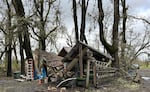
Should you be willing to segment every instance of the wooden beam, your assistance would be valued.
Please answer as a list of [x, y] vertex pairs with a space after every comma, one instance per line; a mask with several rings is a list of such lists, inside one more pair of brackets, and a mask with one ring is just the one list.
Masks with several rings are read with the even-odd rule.
[[66, 55], [62, 61], [64, 62], [70, 60], [72, 55], [74, 54], [74, 52], [78, 50], [78, 45], [80, 44], [76, 44], [67, 55]]
[[86, 83], [86, 88], [90, 87], [89, 86], [89, 81], [90, 69], [90, 60], [88, 60], [87, 65], [87, 70]]
[[[76, 57], [76, 58], [73, 59], [69, 64], [66, 69], [68, 71], [70, 71], [75, 65], [79, 60], [78, 56], [79, 58], [79, 53]], [[86, 52], [87, 48], [84, 48], [82, 51], [82, 55], [84, 56]]]
[[109, 61], [106, 65], [105, 67], [111, 66], [112, 62], [110, 59]]
[[79, 62], [80, 72], [80, 76], [82, 79], [83, 75], [83, 57], [82, 48], [82, 44], [79, 44]]
[[93, 66], [94, 64], [93, 69], [93, 75], [94, 79], [93, 77], [93, 81], [95, 88], [97, 86], [97, 82], [95, 81], [97, 81], [96, 76], [96, 65], [94, 61], [93, 64], [94, 62]]
[[73, 62], [70, 62], [66, 69], [68, 71], [70, 71], [75, 65], [78, 61], [80, 59], [77, 58], [75, 58], [71, 61]]

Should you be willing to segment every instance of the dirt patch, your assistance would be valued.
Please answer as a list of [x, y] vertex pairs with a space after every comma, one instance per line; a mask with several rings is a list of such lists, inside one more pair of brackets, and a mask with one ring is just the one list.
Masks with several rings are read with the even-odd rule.
[[[140, 84], [134, 83], [128, 80], [125, 80], [121, 78], [117, 78], [119, 79], [115, 79], [114, 81], [105, 83], [106, 84], [101, 85], [97, 88], [91, 87], [87, 89], [85, 88], [79, 87], [71, 88], [67, 88], [66, 87], [65, 92], [150, 92], [150, 86], [149, 88], [150, 82], [150, 80], [146, 81], [142, 79]], [[11, 77], [0, 76], [0, 92], [60, 92], [61, 88], [59, 88], [54, 91], [49, 91], [47, 90], [49, 85], [51, 85], [50, 83], [46, 84], [39, 85], [38, 82], [39, 81], [35, 81], [29, 82], [31, 81], [19, 82], [16, 81]], [[148, 69], [149, 70], [145, 69], [147, 70], [139, 70], [139, 73], [143, 75], [140, 76], [148, 76], [146, 77], [150, 76], [150, 70]]]

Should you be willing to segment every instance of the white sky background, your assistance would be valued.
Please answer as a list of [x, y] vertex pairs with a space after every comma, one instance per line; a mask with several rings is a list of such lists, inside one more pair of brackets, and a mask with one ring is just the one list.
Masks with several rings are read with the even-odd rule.
[[[129, 15], [131, 15], [144, 18], [146, 19], [150, 18], [150, 0], [127, 0], [128, 12]], [[64, 19], [64, 21], [67, 26], [69, 30], [72, 29], [73, 25], [72, 13], [71, 10], [72, 0], [61, 0], [62, 3], [61, 4], [62, 9], [63, 13], [62, 12]], [[95, 3], [95, 0], [90, 0], [89, 6], [91, 3], [92, 5], [94, 1]], [[103, 2], [105, 5], [107, 1], [110, 1], [108, 0], [103, 0]], [[87, 9], [91, 9], [90, 7]], [[103, 6], [105, 6], [104, 4]]]
[[[148, 20], [149, 22], [150, 20], [150, 0], [127, 0], [128, 7], [129, 7], [128, 11], [129, 15], [131, 15], [144, 18]], [[140, 20], [135, 26], [136, 29], [134, 30], [141, 31], [142, 31], [144, 27], [142, 22]]]
[[133, 15], [141, 16], [146, 18], [150, 17], [150, 0], [127, 0], [127, 2], [129, 6], [129, 13]]

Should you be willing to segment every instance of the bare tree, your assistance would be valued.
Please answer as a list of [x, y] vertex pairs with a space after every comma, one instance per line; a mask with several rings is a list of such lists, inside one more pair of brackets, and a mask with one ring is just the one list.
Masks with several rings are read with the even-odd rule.
[[[86, 23], [86, 19], [87, 9], [89, 1], [90, 0], [82, 0], [81, 3], [80, 5], [80, 1], [79, 2], [80, 6], [81, 6], [81, 19], [80, 34], [80, 41], [82, 41], [83, 42], [84, 40], [87, 45], [88, 43], [85, 35]], [[75, 0], [72, 1], [73, 10], [73, 14], [74, 24], [75, 29], [76, 43], [79, 39], [79, 33], [78, 22], [77, 7], [77, 1]]]
[[146, 23], [150, 25], [150, 21], [148, 21], [148, 20], [141, 17], [137, 17], [130, 15], [126, 15], [129, 17], [134, 19], [141, 20]]
[[[82, 1], [81, 6], [81, 20], [80, 35], [80, 41], [82, 41], [83, 42], [84, 40], [87, 45], [88, 43], [85, 35], [86, 21], [86, 13], [89, 1], [90, 0], [82, 0], [81, 3]], [[78, 21], [77, 16], [77, 9], [76, 4], [77, 6], [76, 0], [73, 0], [72, 7], [73, 5], [73, 13], [74, 23], [75, 29], [76, 43], [79, 39], [79, 37], [78, 34], [79, 36], [78, 29], [79, 31], [78, 27], [78, 23], [77, 19]], [[82, 50], [82, 46], [80, 46], [79, 49], [80, 56], [79, 57], [80, 73], [80, 77], [84, 76], [83, 75], [83, 65]], [[80, 4], [80, 1], [79, 2]]]
[[66, 35], [67, 41], [66, 41], [68, 46], [71, 47], [73, 47], [73, 44], [72, 35], [70, 35], [67, 33]]
[[[23, 75], [25, 72], [25, 63], [24, 59], [23, 55], [24, 57], [23, 53], [23, 49], [24, 47], [27, 59], [33, 58], [31, 48], [29, 34], [27, 24], [23, 19], [25, 18], [25, 14], [23, 5], [21, 0], [12, 0], [16, 13], [16, 15], [18, 18], [17, 22], [18, 22], [19, 25], [20, 23], [18, 30], [19, 30], [18, 33], [20, 45], [20, 49], [21, 59], [21, 68], [22, 66], [21, 71]], [[22, 39], [23, 37], [23, 41]]]
[[72, 2], [73, 6], [73, 16], [74, 22], [75, 32], [76, 42], [76, 44], [79, 39], [78, 24], [78, 22], [77, 18], [78, 20], [77, 15], [77, 6], [76, 8], [77, 4], [76, 6], [76, 0], [73, 0], [73, 4]]
[[[122, 63], [126, 66], [125, 67], [127, 66], [125, 58], [125, 54], [124, 56], [125, 52], [126, 44], [126, 23], [127, 17], [127, 13], [126, 0], [121, 0], [122, 4], [122, 14], [123, 18], [122, 23], [122, 28], [123, 26], [121, 36], [122, 36], [121, 45], [121, 58], [120, 58]], [[128, 69], [126, 68], [125, 68], [126, 70]]]
[[[127, 48], [128, 49], [131, 51], [126, 53], [128, 54], [126, 54], [127, 56], [130, 55], [130, 57], [128, 57], [128, 63], [132, 64], [131, 63], [135, 60], [138, 59], [136, 58], [142, 54], [147, 54], [148, 56], [149, 52], [148, 52], [150, 45], [150, 34], [149, 29], [150, 21], [147, 19], [141, 17], [137, 17], [132, 15], [127, 15], [130, 20], [136, 20], [136, 22], [139, 21], [143, 22], [143, 23], [145, 26], [145, 33], [142, 34], [137, 32], [135, 33], [132, 31], [130, 31], [130, 37], [129, 41], [130, 41]], [[140, 38], [139, 36], [140, 34]], [[142, 36], [143, 35], [145, 36]]]
[[12, 20], [11, 12], [11, 8], [8, 0], [6, 0], [7, 10], [7, 14], [6, 27], [5, 42], [5, 49], [6, 47], [5, 51], [6, 49], [6, 54], [7, 68], [7, 76], [12, 76], [12, 42], [13, 36], [12, 32], [13, 32], [11, 29], [11, 18]]
[[81, 14], [81, 22], [80, 35], [80, 39], [83, 43], [84, 40], [87, 45], [88, 43], [85, 35], [86, 21], [86, 13], [88, 5], [89, 0], [87, 0], [87, 2], [86, 4], [86, 0], [82, 0], [82, 4], [81, 7], [82, 7], [81, 11], [82, 9]]
[[[34, 21], [35, 23], [35, 27], [37, 27], [40, 31], [38, 35], [37, 31], [35, 32], [33, 28], [33, 30], [34, 34], [38, 37], [39, 41], [39, 47], [41, 50], [45, 50], [46, 48], [46, 38], [47, 40], [49, 35], [50, 37], [50, 34], [57, 30], [58, 30], [58, 26], [60, 26], [58, 22], [60, 21], [59, 17], [60, 11], [58, 8], [55, 10], [55, 16], [56, 16], [54, 21], [52, 21], [56, 23], [52, 23], [52, 27], [51, 28], [53, 29], [47, 30], [46, 31], [46, 27], [50, 14], [50, 10], [52, 10], [53, 4], [57, 1], [55, 0], [47, 0], [49, 1], [43, 0], [34, 0], [35, 11], [36, 19], [39, 19], [40, 21], [35, 22], [36, 20]], [[43, 8], [45, 7], [48, 9]], [[48, 33], [45, 32], [48, 31]], [[46, 6], [47, 5], [49, 6]]]
[[[148, 26], [147, 24], [145, 31], [146, 32], [142, 35], [139, 33], [130, 32], [130, 36], [128, 37], [129, 39], [129, 44], [128, 42], [127, 47], [126, 58], [128, 59], [128, 63], [131, 64], [132, 64], [133, 61], [137, 59], [136, 58], [142, 54], [149, 54], [148, 49], [150, 46], [150, 37], [149, 39], [150, 35], [150, 34], [148, 30]], [[139, 36], [140, 34], [140, 38]]]
[[113, 66], [119, 67], [119, 63], [118, 50], [118, 45], [119, 41], [118, 36], [118, 28], [120, 16], [119, 13], [119, 0], [114, 0], [114, 19], [112, 33], [112, 45], [108, 43], [104, 37], [103, 23], [104, 15], [103, 9], [102, 6], [102, 0], [98, 0], [98, 3], [99, 17], [98, 21], [99, 25], [100, 39], [100, 40], [106, 49], [114, 59], [113, 64]]

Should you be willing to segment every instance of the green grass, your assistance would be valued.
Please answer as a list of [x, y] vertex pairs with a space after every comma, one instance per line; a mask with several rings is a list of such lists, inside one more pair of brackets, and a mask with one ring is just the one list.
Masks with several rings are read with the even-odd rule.
[[18, 63], [15, 61], [13, 61], [12, 64], [12, 70], [15, 71], [19, 71], [20, 69], [20, 64], [16, 64]]
[[150, 64], [147, 66], [144, 64], [139, 67], [142, 69], [150, 69]]
[[[20, 62], [18, 65], [17, 63], [14, 59], [12, 62], [12, 71], [19, 71], [20, 69]], [[3, 72], [7, 70], [7, 62], [5, 60], [4, 63], [0, 64], [0, 71]]]

